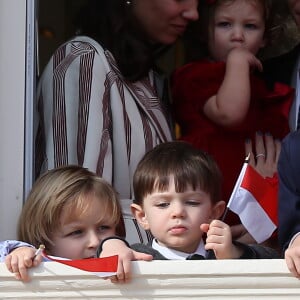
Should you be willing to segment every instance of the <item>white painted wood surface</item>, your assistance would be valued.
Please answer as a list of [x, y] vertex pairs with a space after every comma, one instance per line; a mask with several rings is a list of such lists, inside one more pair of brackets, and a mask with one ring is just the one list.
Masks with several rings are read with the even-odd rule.
[[23, 283], [14, 279], [13, 275], [7, 271], [4, 264], [0, 264], [0, 299], [134, 299], [211, 299], [285, 299], [300, 299], [300, 280], [296, 279], [289, 273], [284, 260], [221, 260], [217, 261], [169, 261], [133, 262], [133, 278], [130, 284], [113, 284], [94, 275], [53, 262], [47, 262], [35, 269], [31, 270], [32, 281], [28, 283]]
[[0, 38], [1, 42], [0, 47], [0, 138], [1, 142], [0, 151], [0, 240], [11, 239], [15, 237], [16, 226], [18, 217], [23, 204], [23, 187], [24, 165], [24, 130], [25, 64], [26, 10], [26, 0], [0, 0]]

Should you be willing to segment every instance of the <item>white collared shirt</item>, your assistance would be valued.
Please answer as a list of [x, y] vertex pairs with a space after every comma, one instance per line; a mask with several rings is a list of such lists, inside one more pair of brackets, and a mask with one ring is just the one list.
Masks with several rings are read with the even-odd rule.
[[206, 257], [206, 251], [204, 247], [204, 243], [203, 240], [201, 240], [196, 251], [193, 253], [187, 253], [183, 252], [168, 248], [157, 243], [156, 239], [153, 239], [152, 246], [152, 248], [156, 250], [162, 254], [165, 257], [170, 260], [184, 260], [189, 256], [194, 254], [198, 254], [204, 256], [202, 257]]

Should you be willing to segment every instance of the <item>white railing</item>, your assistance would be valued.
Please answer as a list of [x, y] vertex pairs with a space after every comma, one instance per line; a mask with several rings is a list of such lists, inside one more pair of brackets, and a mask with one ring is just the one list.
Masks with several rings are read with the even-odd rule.
[[13, 275], [7, 271], [4, 264], [0, 264], [0, 299], [124, 299], [211, 299], [256, 299], [300, 299], [300, 280], [296, 279], [289, 272], [283, 259], [276, 260], [246, 260], [178, 261], [133, 262], [133, 277], [131, 282], [127, 284], [114, 284], [86, 272], [53, 262], [47, 262], [35, 269], [31, 270], [32, 281], [28, 283], [23, 283], [14, 279]]

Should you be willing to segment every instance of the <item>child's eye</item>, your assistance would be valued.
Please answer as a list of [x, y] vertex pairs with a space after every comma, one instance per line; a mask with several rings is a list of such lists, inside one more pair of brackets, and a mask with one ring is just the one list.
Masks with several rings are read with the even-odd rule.
[[226, 21], [221, 21], [223, 22], [219, 22], [215, 25], [218, 27], [225, 28], [227, 28], [231, 26], [231, 23]]
[[156, 203], [156, 207], [162, 208], [166, 208], [171, 204], [168, 202], [162, 202], [157, 204]]
[[245, 24], [245, 28], [255, 30], [253, 29], [257, 29], [257, 26], [254, 24], [248, 23], [250, 24]]
[[194, 206], [199, 206], [200, 204], [200, 202], [195, 200], [187, 200], [186, 203], [187, 205]]
[[103, 232], [104, 231], [110, 230], [111, 228], [111, 226], [107, 225], [102, 225], [100, 226], [99, 227], [99, 231]]
[[81, 230], [76, 230], [71, 232], [67, 235], [70, 236], [74, 236], [82, 234], [84, 232]]

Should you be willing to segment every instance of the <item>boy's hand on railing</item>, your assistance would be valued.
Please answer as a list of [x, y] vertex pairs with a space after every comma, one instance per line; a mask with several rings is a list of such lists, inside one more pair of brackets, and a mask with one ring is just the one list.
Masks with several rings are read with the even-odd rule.
[[12, 252], [6, 256], [5, 261], [6, 266], [9, 271], [13, 273], [16, 279], [21, 280], [27, 283], [30, 279], [27, 270], [32, 267], [38, 266], [41, 263], [42, 259], [42, 255], [35, 255], [36, 251], [36, 249], [31, 247], [20, 247], [15, 249]]
[[107, 278], [113, 283], [125, 283], [131, 281], [131, 261], [139, 260], [150, 261], [153, 259], [152, 255], [147, 254], [135, 251], [128, 247], [122, 240], [116, 239], [111, 239], [106, 241], [102, 246], [102, 250], [99, 257], [105, 257], [113, 255], [118, 255], [119, 257], [118, 262], [118, 266], [117, 275], [112, 276]]

